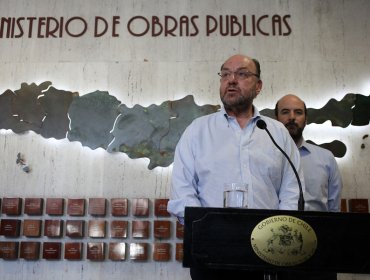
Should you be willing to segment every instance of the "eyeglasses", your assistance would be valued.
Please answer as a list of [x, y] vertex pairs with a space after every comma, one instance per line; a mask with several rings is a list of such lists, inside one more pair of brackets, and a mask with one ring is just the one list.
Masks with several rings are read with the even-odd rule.
[[238, 80], [244, 80], [252, 76], [257, 76], [255, 77], [259, 78], [259, 75], [256, 74], [245, 70], [239, 70], [234, 72], [232, 71], [224, 70], [218, 73], [218, 74], [221, 78], [221, 80], [229, 80], [232, 76]]

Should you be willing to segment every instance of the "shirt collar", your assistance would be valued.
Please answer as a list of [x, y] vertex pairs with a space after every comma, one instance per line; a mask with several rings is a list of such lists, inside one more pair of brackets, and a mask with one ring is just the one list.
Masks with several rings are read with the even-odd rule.
[[300, 149], [305, 150], [309, 152], [310, 152], [310, 150], [308, 144], [304, 139], [302, 136], [301, 141], [301, 142], [299, 146], [297, 147]]
[[[258, 110], [254, 105], [252, 105], [253, 107], [253, 114], [252, 118], [251, 118], [253, 122], [255, 122], [259, 119], [261, 118], [260, 112]], [[220, 113], [224, 116], [226, 120], [229, 120], [230, 118], [234, 118], [233, 116], [229, 116], [226, 111], [224, 107], [222, 106], [220, 110]]]

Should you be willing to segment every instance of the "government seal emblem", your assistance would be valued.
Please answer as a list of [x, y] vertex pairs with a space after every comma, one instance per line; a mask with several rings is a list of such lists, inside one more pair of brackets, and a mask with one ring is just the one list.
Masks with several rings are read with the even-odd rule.
[[315, 253], [317, 246], [317, 239], [316, 234], [312, 227], [309, 224], [302, 220], [293, 216], [279, 215], [277, 216], [272, 216], [261, 221], [253, 230], [251, 236], [251, 244], [254, 251], [261, 259], [273, 265], [280, 266], [292, 266], [300, 264], [306, 261]]

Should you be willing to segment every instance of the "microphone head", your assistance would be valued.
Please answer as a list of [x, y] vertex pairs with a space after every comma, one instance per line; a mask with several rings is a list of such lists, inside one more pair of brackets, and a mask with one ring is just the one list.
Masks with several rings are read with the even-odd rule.
[[263, 130], [266, 129], [267, 125], [265, 121], [261, 119], [259, 119], [256, 124], [258, 128], [263, 129]]

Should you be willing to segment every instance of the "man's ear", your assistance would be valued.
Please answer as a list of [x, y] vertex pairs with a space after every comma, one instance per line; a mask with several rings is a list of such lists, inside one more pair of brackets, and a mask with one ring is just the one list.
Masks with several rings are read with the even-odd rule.
[[259, 94], [262, 89], [263, 84], [262, 80], [258, 80], [256, 86], [256, 90], [257, 96]]

